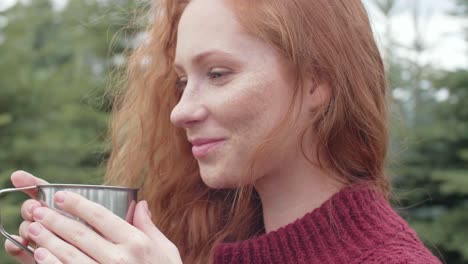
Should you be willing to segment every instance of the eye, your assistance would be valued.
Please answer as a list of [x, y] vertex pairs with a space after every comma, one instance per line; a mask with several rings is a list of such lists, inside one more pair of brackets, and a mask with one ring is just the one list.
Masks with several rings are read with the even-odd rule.
[[187, 84], [187, 77], [185, 76], [179, 76], [181, 77], [177, 77], [175, 85], [177, 90], [180, 92], [183, 92]]
[[225, 73], [219, 72], [209, 72], [208, 75], [209, 78], [214, 79], [220, 78], [224, 76], [222, 75]]
[[229, 70], [221, 68], [212, 68], [207, 74], [208, 78], [213, 80], [218, 81], [221, 79], [222, 79], [231, 73]]

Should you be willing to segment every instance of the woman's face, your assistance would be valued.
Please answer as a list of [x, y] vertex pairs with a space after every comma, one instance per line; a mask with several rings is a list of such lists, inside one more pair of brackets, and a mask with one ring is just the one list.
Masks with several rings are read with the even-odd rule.
[[[239, 186], [240, 175], [248, 165], [253, 151], [279, 122], [287, 111], [292, 93], [292, 83], [291, 74], [287, 74], [284, 60], [275, 49], [264, 42], [245, 33], [226, 1], [214, 0], [195, 0], [188, 5], [181, 18], [178, 29], [175, 66], [179, 77], [177, 85], [182, 94], [180, 100], [171, 113], [171, 120], [173, 124], [185, 129], [187, 138], [193, 145], [192, 153], [198, 162], [202, 179], [211, 188], [229, 188]], [[275, 172], [293, 160], [299, 151], [297, 140], [297, 129], [291, 126], [288, 138], [282, 141], [281, 151], [275, 151], [268, 156], [268, 162], [261, 165], [255, 173], [256, 179]]]

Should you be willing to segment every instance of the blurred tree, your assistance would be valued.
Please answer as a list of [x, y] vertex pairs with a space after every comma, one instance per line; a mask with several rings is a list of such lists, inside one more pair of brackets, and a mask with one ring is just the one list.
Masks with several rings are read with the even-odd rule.
[[[129, 27], [131, 19], [137, 21], [133, 10], [139, 10], [146, 2], [133, 0], [103, 1], [94, 0], [86, 1], [71, 0], [61, 9], [48, 0], [35, 0], [24, 2], [19, 2], [11, 8], [0, 13], [0, 43], [0, 188], [12, 187], [8, 179], [12, 172], [18, 169], [26, 170], [51, 182], [99, 184], [102, 178], [103, 169], [100, 165], [107, 155], [103, 151], [106, 136], [108, 112], [111, 108], [110, 101], [105, 92], [113, 72], [125, 63], [124, 50], [131, 47], [134, 37], [138, 32], [138, 27]], [[12, 194], [7, 197], [1, 197], [2, 214], [8, 228], [13, 234], [20, 223], [19, 212], [12, 204], [18, 205], [24, 196]], [[0, 250], [0, 263], [14, 263]]]
[[449, 93], [449, 98], [438, 105], [435, 115], [438, 121], [438, 126], [433, 128], [433, 132], [428, 137], [428, 141], [425, 145], [418, 148], [421, 154], [426, 153], [432, 157], [427, 160], [432, 164], [429, 174], [436, 186], [432, 203], [432, 215], [422, 215], [418, 228], [429, 236], [446, 254], [448, 263], [468, 263], [468, 227], [465, 223], [468, 223], [468, 109], [465, 104], [468, 100], [468, 71], [464, 69], [445, 73], [434, 82], [440, 89], [447, 89]]
[[[430, 48], [424, 38], [424, 25], [418, 0], [414, 1], [413, 22], [416, 36], [411, 46], [405, 47], [388, 40], [392, 45], [388, 54], [393, 57], [385, 59], [395, 101], [393, 112], [397, 112], [399, 117], [393, 121], [392, 156], [394, 162], [390, 163], [389, 169], [394, 176], [393, 181], [396, 197], [396, 205], [402, 215], [406, 218], [436, 255], [442, 258], [448, 263], [468, 263], [468, 229], [466, 225], [468, 217], [468, 112], [466, 105], [468, 98], [468, 73], [466, 69], [446, 73], [430, 64], [426, 64], [420, 59]], [[390, 5], [394, 1], [378, 0], [376, 4], [384, 15], [389, 16], [394, 7]], [[458, 14], [468, 16], [468, 0], [458, 0]], [[398, 54], [406, 54], [405, 58]], [[388, 33], [387, 38], [392, 36]]]

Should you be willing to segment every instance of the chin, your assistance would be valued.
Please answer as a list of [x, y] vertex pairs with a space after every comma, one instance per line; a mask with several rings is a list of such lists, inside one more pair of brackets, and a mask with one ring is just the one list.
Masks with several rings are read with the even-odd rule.
[[225, 175], [218, 173], [214, 174], [206, 173], [201, 172], [201, 176], [202, 180], [209, 188], [216, 189], [232, 189], [240, 187], [239, 185], [239, 181], [236, 179], [239, 177], [235, 177], [231, 175]]

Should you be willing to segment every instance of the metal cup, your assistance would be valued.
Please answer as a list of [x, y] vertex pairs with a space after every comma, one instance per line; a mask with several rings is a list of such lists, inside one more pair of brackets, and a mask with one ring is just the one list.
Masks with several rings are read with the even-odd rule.
[[[57, 207], [53, 200], [56, 192], [61, 191], [67, 191], [76, 193], [93, 202], [100, 204], [118, 216], [130, 223], [133, 223], [133, 215], [137, 199], [137, 195], [138, 189], [100, 185], [88, 185], [66, 184], [48, 184], [18, 188], [12, 188], [0, 190], [0, 195], [3, 193], [37, 189], [37, 199], [41, 204], [57, 211], [66, 216], [86, 224], [84, 221], [63, 211]], [[34, 255], [34, 249], [31, 247], [26, 247], [6, 232], [3, 226], [1, 216], [1, 209], [0, 212], [0, 233], [16, 245], [24, 250], [32, 256]]]

